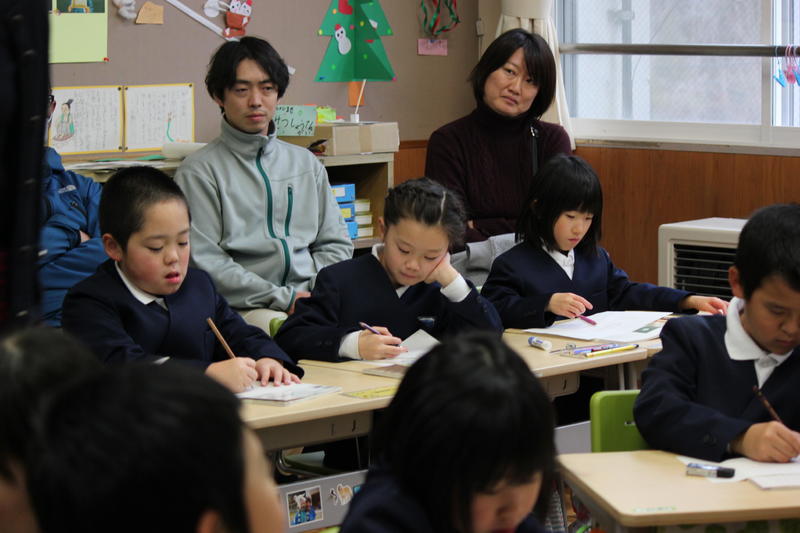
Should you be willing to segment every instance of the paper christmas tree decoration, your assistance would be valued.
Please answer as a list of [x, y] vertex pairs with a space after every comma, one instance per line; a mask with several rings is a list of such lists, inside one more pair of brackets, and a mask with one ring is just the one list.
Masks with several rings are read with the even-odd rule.
[[322, 82], [346, 82], [358, 80], [379, 81], [395, 80], [395, 75], [380, 38], [394, 34], [382, 9], [377, 0], [332, 0], [317, 34], [332, 37], [315, 79]]

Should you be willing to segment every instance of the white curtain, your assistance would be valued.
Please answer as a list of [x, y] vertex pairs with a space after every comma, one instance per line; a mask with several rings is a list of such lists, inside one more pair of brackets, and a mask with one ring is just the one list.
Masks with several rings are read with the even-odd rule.
[[508, 30], [516, 28], [521, 28], [541, 35], [549, 45], [555, 58], [557, 79], [555, 97], [552, 104], [542, 117], [545, 121], [559, 124], [563, 126], [569, 135], [573, 151], [576, 148], [565, 94], [556, 29], [552, 16], [553, 0], [502, 0], [501, 12], [495, 37]]

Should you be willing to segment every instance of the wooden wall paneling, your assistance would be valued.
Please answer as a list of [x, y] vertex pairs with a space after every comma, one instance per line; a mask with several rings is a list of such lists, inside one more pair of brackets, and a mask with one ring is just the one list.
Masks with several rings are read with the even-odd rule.
[[587, 160], [597, 172], [603, 186], [605, 203], [603, 229], [603, 244], [609, 251], [616, 264], [628, 272], [632, 279], [639, 281], [657, 282], [657, 227], [665, 223], [717, 216], [724, 217], [745, 218], [757, 208], [774, 203], [800, 200], [800, 157], [622, 148], [608, 148], [580, 146], [575, 153]]
[[394, 183], [398, 184], [411, 179], [423, 176], [425, 169], [425, 164], [427, 145], [427, 141], [421, 141], [401, 141], [399, 150], [395, 155], [395, 170]]

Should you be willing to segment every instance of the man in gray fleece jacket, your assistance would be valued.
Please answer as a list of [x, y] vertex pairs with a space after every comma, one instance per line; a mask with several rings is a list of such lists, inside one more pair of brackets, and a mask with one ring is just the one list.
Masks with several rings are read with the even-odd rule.
[[278, 99], [282, 97], [289, 83], [287, 65], [269, 43], [255, 37], [244, 37], [240, 41], [224, 43], [213, 56], [206, 78], [207, 91], [223, 111], [220, 136], [184, 160], [174, 177], [187, 197], [192, 214], [191, 249], [192, 264], [210, 274], [221, 294], [251, 323], [267, 330], [271, 317], [293, 312], [296, 299], [309, 296], [317, 274], [322, 268], [351, 257], [353, 247], [337, 204], [332, 194], [324, 167], [308, 149], [286, 143], [277, 138], [272, 120]]

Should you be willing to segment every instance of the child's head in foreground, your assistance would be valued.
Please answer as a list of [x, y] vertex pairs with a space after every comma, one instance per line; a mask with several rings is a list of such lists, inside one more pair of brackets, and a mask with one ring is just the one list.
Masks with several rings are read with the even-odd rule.
[[603, 205], [602, 189], [597, 175], [588, 163], [578, 156], [560, 154], [553, 157], [540, 169], [532, 183], [528, 198], [518, 221], [517, 237], [536, 246], [545, 245], [549, 250], [567, 252], [573, 249], [594, 253], [600, 240]]
[[260, 442], [240, 420], [238, 400], [227, 389], [201, 373], [175, 365], [129, 365], [109, 368], [62, 391], [44, 408], [36, 421], [35, 447], [30, 468], [30, 496], [43, 533], [58, 531], [103, 532], [201, 532], [254, 533], [283, 531], [284, 521]]
[[424, 281], [440, 262], [452, 246], [458, 246], [463, 239], [466, 217], [463, 204], [456, 194], [431, 179], [424, 177], [407, 181], [390, 189], [385, 200], [384, 213], [379, 222], [385, 243], [382, 262], [390, 278], [396, 285], [411, 285]]
[[436, 531], [456, 530], [463, 533], [482, 533], [502, 529], [514, 529], [534, 508], [544, 479], [549, 479], [554, 467], [554, 426], [549, 398], [524, 361], [495, 335], [488, 333], [472, 333], [440, 344], [409, 369], [388, 409], [382, 425], [382, 442], [386, 464], [404, 490], [418, 498]]
[[24, 466], [27, 459], [27, 448], [32, 436], [32, 415], [45, 397], [75, 379], [100, 368], [100, 364], [84, 346], [70, 336], [57, 329], [38, 327], [12, 332], [0, 340], [0, 525], [0, 530], [10, 533], [32, 532], [36, 530], [35, 523], [26, 492], [27, 478]]
[[800, 204], [777, 204], [758, 209], [746, 223], [740, 234], [734, 265], [729, 270], [729, 280], [734, 296], [745, 300], [741, 321], [745, 330], [761, 348], [777, 354], [788, 353], [800, 344]]
[[163, 296], [177, 292], [186, 276], [190, 252], [189, 237], [191, 217], [186, 199], [178, 185], [168, 176], [161, 171], [151, 167], [140, 166], [121, 169], [105, 184], [100, 205], [100, 223], [105, 250], [108, 256], [115, 260], [129, 281], [142, 291], [154, 295]]

